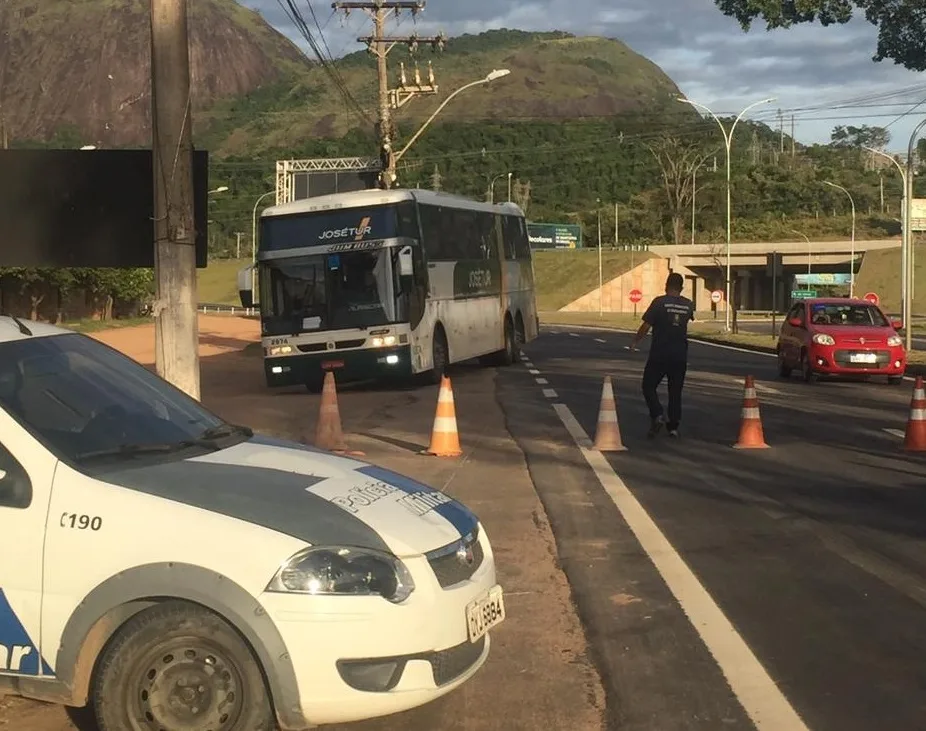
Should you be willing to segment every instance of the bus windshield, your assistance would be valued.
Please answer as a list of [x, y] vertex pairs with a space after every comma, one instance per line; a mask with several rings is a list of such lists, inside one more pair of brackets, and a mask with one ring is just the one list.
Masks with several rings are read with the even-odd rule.
[[396, 277], [398, 249], [394, 248], [381, 249], [331, 254], [314, 254], [261, 262], [261, 311], [264, 331], [267, 336], [338, 329], [367, 328], [397, 323], [407, 317]]

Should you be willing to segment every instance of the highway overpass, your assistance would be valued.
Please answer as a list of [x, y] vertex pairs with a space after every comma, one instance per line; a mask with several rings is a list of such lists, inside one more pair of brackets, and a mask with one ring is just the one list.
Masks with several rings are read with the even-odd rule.
[[[733, 243], [730, 248], [732, 276], [737, 283], [737, 304], [742, 309], [769, 309], [772, 305], [772, 280], [767, 273], [767, 255], [774, 251], [783, 255], [784, 274], [778, 283], [777, 303], [780, 309], [790, 300], [789, 292], [794, 288], [794, 275], [809, 271], [819, 273], [848, 272], [853, 248], [851, 240], [838, 241], [796, 241], [764, 243]], [[726, 262], [726, 243], [715, 244], [656, 245], [648, 248], [651, 252], [668, 260], [670, 269], [690, 272], [689, 278], [703, 279], [703, 283], [693, 282], [695, 292], [701, 288], [723, 290]], [[877, 240], [855, 241], [856, 273], [866, 251], [901, 247], [899, 238]]]

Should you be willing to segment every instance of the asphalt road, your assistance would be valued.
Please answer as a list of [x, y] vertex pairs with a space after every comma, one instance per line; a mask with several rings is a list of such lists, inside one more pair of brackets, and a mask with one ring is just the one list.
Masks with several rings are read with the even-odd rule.
[[[765, 718], [768, 729], [796, 729], [784, 711], [790, 709], [813, 731], [860, 731], [926, 728], [926, 490], [926, 458], [902, 453], [900, 437], [908, 415], [912, 384], [781, 381], [772, 357], [692, 343], [681, 440], [645, 439], [648, 419], [638, 385], [646, 354], [624, 351], [629, 335], [556, 327], [526, 347], [533, 374], [524, 365], [502, 371], [497, 387], [510, 429], [527, 456], [532, 478], [547, 512], [606, 693], [610, 728], [645, 731], [753, 729], [748, 713], [779, 692], [781, 716]], [[625, 452], [607, 455], [608, 462], [654, 523], [653, 532], [641, 532], [642, 518], [624, 505], [622, 513], [583, 458], [553, 406], [562, 403], [593, 437], [604, 375], [613, 377]], [[768, 451], [735, 451], [746, 374], [756, 377]], [[634, 532], [653, 544], [654, 530], [672, 544], [663, 551], [644, 551]], [[666, 557], [674, 551], [681, 560], [676, 568]], [[757, 665], [736, 661], [750, 652]], [[681, 580], [690, 568], [694, 585]], [[743, 642], [741, 655], [727, 651]]]

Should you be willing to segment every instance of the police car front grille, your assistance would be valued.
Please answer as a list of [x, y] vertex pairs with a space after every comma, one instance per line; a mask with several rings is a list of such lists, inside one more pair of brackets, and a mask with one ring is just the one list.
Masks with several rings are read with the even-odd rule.
[[471, 578], [481, 566], [485, 558], [483, 550], [479, 541], [478, 528], [472, 534], [462, 541], [463, 547], [472, 547], [473, 557], [473, 562], [468, 564], [457, 556], [461, 543], [450, 544], [429, 554], [429, 563], [441, 587], [446, 588], [456, 585]]
[[435, 684], [439, 687], [454, 681], [472, 667], [479, 659], [484, 651], [486, 639], [485, 635], [476, 642], [467, 642], [449, 649], [433, 653], [430, 658]]

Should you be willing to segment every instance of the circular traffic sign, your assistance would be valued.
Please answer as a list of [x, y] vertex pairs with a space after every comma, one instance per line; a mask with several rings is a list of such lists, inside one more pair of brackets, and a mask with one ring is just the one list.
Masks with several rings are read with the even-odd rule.
[[715, 304], [719, 304], [723, 299], [723, 292], [720, 290], [715, 290], [711, 292], [711, 302]]
[[635, 304], [641, 301], [643, 297], [643, 293], [638, 289], [632, 289], [629, 294], [629, 299], [631, 303]]
[[869, 292], [864, 295], [863, 299], [867, 301], [876, 306], [878, 306], [880, 302], [880, 299], [878, 294], [874, 292]]

